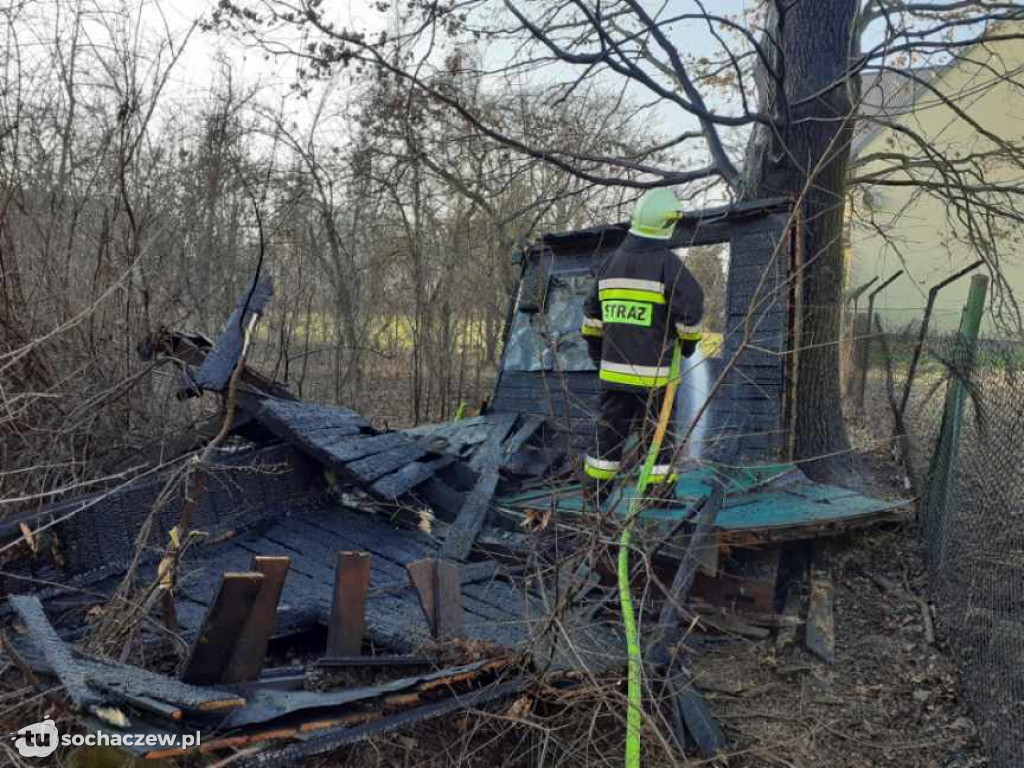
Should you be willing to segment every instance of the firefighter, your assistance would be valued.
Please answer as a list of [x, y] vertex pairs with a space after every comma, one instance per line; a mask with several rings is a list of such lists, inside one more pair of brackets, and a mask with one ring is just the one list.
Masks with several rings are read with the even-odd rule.
[[[680, 344], [683, 358], [693, 355], [702, 336], [703, 292], [700, 285], [668, 243], [683, 210], [673, 191], [658, 188], [645, 193], [637, 203], [625, 241], [598, 267], [594, 286], [585, 303], [582, 329], [591, 359], [600, 370], [600, 409], [596, 444], [586, 456], [585, 467], [590, 498], [599, 502], [621, 471], [624, 446], [632, 428], [639, 428], [642, 458], [654, 432], [669, 379], [670, 366], [675, 344]], [[655, 496], [672, 497], [675, 478], [671, 465], [674, 442], [670, 426], [649, 479]]]

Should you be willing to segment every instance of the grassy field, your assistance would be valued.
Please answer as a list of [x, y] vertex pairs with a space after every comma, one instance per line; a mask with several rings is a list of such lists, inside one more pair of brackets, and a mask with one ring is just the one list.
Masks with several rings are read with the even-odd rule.
[[[413, 319], [407, 315], [378, 315], [368, 319], [364, 330], [370, 345], [380, 348], [387, 348], [396, 351], [410, 351], [415, 337]], [[293, 320], [289, 327], [289, 334], [293, 340], [315, 344], [327, 344], [337, 342], [338, 321], [328, 312], [311, 313], [308, 322], [304, 316]], [[482, 345], [486, 330], [485, 324], [477, 319], [457, 324], [455, 330], [454, 349], [461, 350], [464, 345]], [[279, 331], [272, 315], [269, 322], [260, 323], [255, 334], [259, 340], [267, 341], [276, 338]]]
[[[366, 330], [369, 343], [372, 347], [400, 352], [412, 351], [414, 339], [413, 319], [407, 315], [379, 315], [369, 319]], [[326, 312], [311, 313], [308, 323], [303, 316], [299, 322], [293, 321], [290, 327], [290, 335], [293, 341], [308, 342], [315, 344], [329, 344], [337, 341], [337, 321]], [[464, 348], [471, 349], [484, 344], [487, 328], [481, 320], [470, 320], [457, 325], [452, 345], [453, 351], [460, 351]], [[704, 357], [716, 357], [720, 355], [723, 343], [723, 333], [705, 332], [701, 344], [701, 350]], [[257, 327], [256, 338], [263, 342], [271, 342], [279, 335], [272, 316], [269, 322], [262, 323]]]

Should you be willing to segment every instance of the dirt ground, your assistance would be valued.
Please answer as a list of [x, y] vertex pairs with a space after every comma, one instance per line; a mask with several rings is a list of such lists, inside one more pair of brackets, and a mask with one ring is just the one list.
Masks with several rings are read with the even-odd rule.
[[[645, 766], [728, 765], [737, 768], [784, 766], [790, 768], [860, 768], [890, 766], [905, 768], [972, 768], [987, 764], [977, 730], [959, 689], [954, 664], [938, 630], [938, 641], [929, 644], [919, 596], [925, 595], [925, 570], [912, 525], [857, 532], [837, 541], [834, 560], [836, 660], [833, 666], [822, 662], [799, 646], [778, 647], [775, 637], [757, 641], [735, 638], [713, 643], [694, 659], [694, 673], [709, 705], [733, 747], [725, 762], [680, 757], [649, 727], [644, 736]], [[548, 693], [519, 699], [495, 711], [461, 715], [448, 722], [424, 726], [366, 744], [324, 763], [330, 766], [558, 766], [621, 766], [624, 737], [621, 720], [623, 680], [605, 679], [567, 699], [563, 694]], [[903, 479], [881, 449], [863, 454], [869, 493], [883, 495], [900, 493]], [[881, 588], [876, 582], [896, 584], [896, 592]]]
[[[727, 765], [736, 768], [779, 766], [791, 768], [860, 768], [894, 766], [905, 768], [971, 768], [987, 765], [972, 717], [961, 699], [953, 666], [941, 643], [928, 645], [919, 602], [882, 591], [861, 570], [881, 576], [917, 592], [921, 567], [908, 530], [868, 531], [855, 537], [838, 553], [836, 567], [836, 663], [828, 666], [797, 646], [779, 652], [774, 639], [755, 641], [737, 639], [702, 653], [695, 661], [695, 674], [709, 705], [733, 746], [727, 761], [688, 760], [659, 748], [657, 735], [645, 732], [646, 766]], [[448, 721], [385, 737], [324, 762], [324, 766], [545, 766], [622, 766], [623, 729], [620, 723], [622, 680], [608, 679], [578, 694], [572, 703], [557, 695], [520, 699], [492, 712], [460, 715]]]
[[829, 766], [833, 768], [880, 766], [964, 768], [986, 764], [971, 716], [959, 694], [954, 665], [941, 644], [928, 645], [920, 603], [882, 590], [862, 572], [877, 574], [920, 595], [922, 567], [909, 531], [902, 529], [857, 534], [838, 554], [835, 572], [836, 663], [830, 667], [798, 647], [777, 651], [772, 641], [736, 643], [702, 656], [697, 663], [698, 680], [724, 689], [740, 683], [735, 693], [707, 693], [710, 704], [737, 747], [736, 766]]
[[[905, 768], [965, 768], [987, 765], [977, 729], [958, 683], [955, 665], [931, 609], [930, 614], [937, 639], [928, 643], [921, 598], [927, 595], [924, 556], [912, 524], [855, 532], [838, 541], [834, 565], [836, 660], [834, 665], [824, 664], [799, 645], [779, 650], [773, 641], [736, 643], [700, 657], [697, 664], [698, 681], [739, 680], [743, 688], [734, 693], [708, 693], [712, 708], [737, 746], [737, 756], [729, 765], [852, 768], [899, 765]], [[858, 457], [865, 483], [864, 492], [879, 496], [905, 495], [903, 474], [892, 461], [887, 447], [872, 439], [871, 426], [851, 418], [849, 425], [852, 444], [862, 447]], [[898, 593], [878, 586], [878, 582], [897, 585]]]

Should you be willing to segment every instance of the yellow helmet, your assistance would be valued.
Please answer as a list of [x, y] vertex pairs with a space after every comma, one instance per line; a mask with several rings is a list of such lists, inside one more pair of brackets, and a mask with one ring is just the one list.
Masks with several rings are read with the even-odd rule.
[[663, 240], [667, 240], [672, 236], [675, 225], [683, 211], [682, 205], [671, 190], [663, 188], [657, 188], [646, 191], [636, 204], [631, 222], [630, 233], [642, 237]]

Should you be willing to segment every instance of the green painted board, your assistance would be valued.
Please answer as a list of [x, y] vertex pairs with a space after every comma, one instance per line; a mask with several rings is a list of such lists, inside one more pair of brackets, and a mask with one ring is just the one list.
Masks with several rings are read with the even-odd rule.
[[[907, 502], [903, 500], [883, 500], [855, 494], [832, 499], [810, 499], [794, 493], [779, 491], [763, 491], [752, 494], [748, 497], [738, 497], [729, 501], [718, 515], [716, 526], [722, 530], [733, 531], [798, 527], [850, 520], [888, 511], [904, 506]], [[802, 486], [801, 493], [807, 488]]]
[[[680, 500], [689, 502], [710, 495], [712, 489], [711, 480], [717, 473], [727, 474], [729, 478], [727, 493], [743, 492], [755, 486], [761, 485], [798, 470], [794, 464], [784, 463], [745, 468], [716, 469], [713, 465], [706, 465], [680, 474], [676, 489], [676, 495]], [[551, 497], [552, 488], [539, 488], [534, 490], [499, 498], [500, 503], [510, 507], [516, 507], [526, 502], [532, 502]], [[568, 484], [557, 489], [559, 495], [569, 494], [582, 488], [579, 484]], [[580, 508], [577, 502], [575, 509]]]
[[[894, 510], [906, 505], [903, 499], [876, 499], [841, 487], [815, 484], [803, 477], [793, 464], [776, 464], [731, 471], [727, 500], [716, 521], [716, 528], [726, 531], [765, 530], [814, 526], [861, 518]], [[678, 506], [651, 506], [641, 513], [641, 519], [671, 524], [689, 517], [696, 502], [711, 493], [711, 480], [716, 468], [705, 466], [682, 474], [677, 485]], [[582, 511], [582, 495], [567, 487], [559, 490], [558, 498], [553, 498], [550, 491], [537, 491], [499, 499], [499, 503], [512, 509], [555, 508], [572, 516]], [[629, 489], [615, 495], [606, 502], [605, 510], [624, 517], [628, 508]]]
[[754, 487], [768, 483], [790, 473], [798, 472], [795, 464], [773, 464], [747, 468], [731, 468], [727, 470], [718, 469], [709, 465], [681, 474], [677, 486], [677, 496], [681, 499], [696, 500], [710, 495], [712, 488], [711, 479], [717, 474], [726, 474], [728, 478], [726, 492], [730, 494], [744, 492]]

